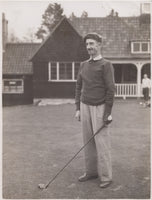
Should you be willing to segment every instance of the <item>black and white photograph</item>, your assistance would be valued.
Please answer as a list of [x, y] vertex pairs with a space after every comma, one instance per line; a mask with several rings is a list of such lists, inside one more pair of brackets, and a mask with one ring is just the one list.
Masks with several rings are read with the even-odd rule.
[[2, 109], [1, 121], [2, 125], [1, 143], [2, 149], [1, 158], [2, 164], [1, 199], [151, 199], [151, 88], [152, 84], [151, 79], [151, 1], [120, 0], [114, 1], [98, 0], [72, 0], [48, 1], [0, 0], [1, 24], [1, 57]]

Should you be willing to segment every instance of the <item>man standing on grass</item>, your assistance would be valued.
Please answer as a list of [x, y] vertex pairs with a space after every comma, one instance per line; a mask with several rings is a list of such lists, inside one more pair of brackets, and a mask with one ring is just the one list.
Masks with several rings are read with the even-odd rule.
[[144, 98], [144, 105], [143, 103], [144, 107], [149, 106], [150, 102], [149, 101], [149, 92], [151, 85], [151, 81], [148, 77], [147, 74], [144, 74], [142, 81], [142, 86]]
[[76, 113], [75, 117], [82, 122], [82, 126], [83, 138], [85, 144], [103, 124], [107, 124], [84, 149], [85, 155], [85, 161], [86, 169], [85, 174], [78, 178], [80, 182], [83, 182], [95, 178], [99, 176], [100, 180], [100, 187], [103, 188], [108, 186], [112, 181], [112, 169], [110, 148], [109, 127], [108, 123], [112, 120], [111, 114], [114, 98], [115, 89], [114, 76], [114, 72], [112, 64], [107, 60], [103, 58], [101, 54], [102, 38], [99, 34], [95, 33], [89, 33], [84, 37], [84, 41], [89, 55], [90, 55], [90, 59], [81, 63], [80, 69], [78, 75], [76, 86], [76, 94], [75, 98], [76, 108]]

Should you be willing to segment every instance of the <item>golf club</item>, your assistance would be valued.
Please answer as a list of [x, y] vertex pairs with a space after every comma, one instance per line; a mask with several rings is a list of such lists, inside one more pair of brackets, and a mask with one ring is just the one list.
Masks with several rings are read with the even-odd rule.
[[102, 130], [106, 125], [107, 124], [108, 124], [113, 120], [109, 120], [108, 123], [102, 125], [94, 134], [88, 141], [88, 142], [84, 144], [76, 154], [66, 163], [64, 167], [60, 170], [59, 171], [47, 184], [41, 184], [43, 183], [39, 184], [38, 183], [38, 188], [41, 189], [47, 189], [47, 188], [56, 178], [68, 165], [79, 153], [82, 149], [84, 149], [87, 144]]

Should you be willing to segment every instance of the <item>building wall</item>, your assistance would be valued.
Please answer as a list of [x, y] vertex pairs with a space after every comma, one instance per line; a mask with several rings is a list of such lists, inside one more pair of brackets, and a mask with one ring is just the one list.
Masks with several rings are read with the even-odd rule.
[[[68, 20], [64, 19], [50, 36], [44, 43], [33, 57], [31, 60], [33, 64], [33, 71], [34, 77], [33, 81], [34, 87], [34, 98], [73, 98], [75, 91], [75, 82], [68, 79], [67, 82], [59, 80], [59, 78], [56, 78], [56, 81], [49, 81], [48, 71], [48, 63], [59, 62], [80, 62], [85, 60], [89, 58], [82, 38], [71, 25]], [[150, 56], [146, 54], [138, 54], [131, 49], [133, 42], [135, 41], [142, 44], [140, 40], [146, 39], [146, 41], [149, 41], [149, 31], [146, 30], [147, 24], [142, 22], [142, 19], [139, 27], [139, 18], [137, 23], [138, 27], [130, 26], [130, 24], [119, 18], [116, 21], [117, 24], [114, 24], [115, 20], [109, 17], [105, 19], [111, 23], [108, 25], [109, 29], [108, 30], [106, 26], [102, 26], [107, 29], [105, 31], [103, 28], [103, 38], [107, 38], [106, 46], [110, 48], [108, 49], [103, 45], [103, 50], [107, 49], [107, 56], [104, 51], [102, 56], [111, 58], [119, 57], [124, 58], [123, 62], [115, 63], [114, 67], [115, 69], [115, 73], [116, 83], [121, 84], [121, 83], [132, 84], [137, 84], [138, 92], [139, 94], [140, 82], [139, 77], [140, 72], [138, 69], [142, 66], [135, 66], [133, 62], [128, 63], [128, 58], [130, 55], [130, 59], [134, 59], [144, 57], [146, 58]], [[113, 24], [116, 30], [113, 30], [114, 36], [113, 34], [109, 35], [109, 30], [111, 30]], [[143, 53], [141, 50], [137, 53]], [[139, 42], [136, 41], [138, 37]], [[124, 44], [124, 38], [126, 39]], [[127, 59], [125, 64], [125, 58]], [[130, 87], [128, 86], [122, 86], [125, 87]], [[146, 26], [144, 29], [143, 26]], [[139, 63], [136, 65], [140, 65]]]
[[54, 82], [48, 81], [49, 77], [48, 76], [48, 63], [51, 62], [67, 62], [65, 61], [71, 62], [82, 61], [88, 58], [88, 54], [85, 47], [82, 37], [78, 34], [67, 20], [63, 20], [59, 27], [57, 27], [55, 31], [52, 33], [50, 37], [43, 45], [39, 50], [32, 60], [33, 66], [33, 78], [34, 94], [34, 98], [74, 98], [75, 88], [75, 82]]
[[32, 76], [30, 75], [22, 76], [24, 75], [3, 75], [3, 79], [22, 79], [24, 82], [24, 92], [19, 94], [15, 94], [9, 93], [11, 94], [7, 93], [8, 94], [3, 93], [2, 99], [3, 103], [3, 106], [20, 105], [28, 104], [32, 104], [33, 102], [33, 87]]
[[34, 62], [33, 65], [33, 78], [34, 82], [44, 81], [48, 81], [48, 62]]
[[42, 81], [40, 82], [35, 82], [34, 85], [34, 98], [74, 98], [75, 96], [75, 86], [76, 82], [50, 82]]
[[75, 94], [75, 86], [76, 82], [54, 82], [48, 81], [48, 63], [46, 62], [42, 62], [38, 63], [33, 63], [34, 74], [33, 77], [33, 82], [34, 98], [74, 98]]

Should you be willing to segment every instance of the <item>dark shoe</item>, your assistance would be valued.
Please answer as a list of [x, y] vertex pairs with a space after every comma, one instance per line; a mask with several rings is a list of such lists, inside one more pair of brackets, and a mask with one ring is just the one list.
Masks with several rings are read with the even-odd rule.
[[78, 180], [81, 182], [83, 182], [93, 179], [98, 178], [98, 175], [89, 175], [85, 173], [84, 175], [80, 176]]
[[101, 187], [99, 188], [105, 188], [109, 186], [112, 182], [113, 181], [103, 181], [105, 182], [101, 182], [99, 186]]

